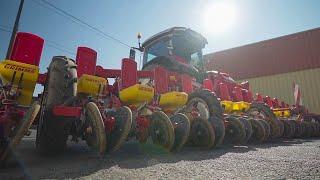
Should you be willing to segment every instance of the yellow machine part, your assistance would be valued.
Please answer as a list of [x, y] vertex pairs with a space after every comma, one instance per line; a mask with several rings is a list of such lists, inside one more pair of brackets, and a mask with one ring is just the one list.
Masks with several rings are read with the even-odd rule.
[[160, 107], [162, 107], [164, 109], [173, 110], [186, 104], [188, 99], [188, 94], [183, 92], [182, 92], [172, 91], [174, 92], [170, 92], [163, 94], [161, 94], [159, 102]]
[[291, 115], [290, 110], [285, 110], [277, 109], [273, 109], [273, 113], [274, 113], [276, 117], [290, 117]]
[[13, 88], [17, 88], [20, 85], [20, 86], [21, 90], [17, 100], [20, 105], [28, 106], [32, 102], [32, 98], [36, 83], [38, 78], [39, 72], [39, 67], [37, 66], [23, 63], [10, 60], [5, 60], [1, 62], [0, 63], [0, 77], [2, 81], [3, 85], [5, 85], [11, 82], [15, 72], [15, 76], [13, 80]]
[[154, 96], [154, 88], [146, 85], [138, 84], [134, 84], [136, 85], [131, 86], [120, 91], [119, 94], [120, 100], [124, 103], [128, 105], [138, 105], [145, 102], [149, 103], [153, 98]]
[[237, 102], [227, 101], [221, 101], [221, 105], [224, 106], [225, 112], [225, 113], [240, 112], [247, 111], [250, 107], [250, 103], [242, 101]]
[[221, 101], [221, 106], [224, 107], [225, 112], [227, 113], [231, 113], [233, 110], [233, 102], [231, 101]]
[[82, 93], [90, 95], [95, 96], [103, 92], [104, 89], [108, 82], [105, 78], [95, 76], [91, 75], [84, 74], [78, 79], [77, 92], [78, 93]]
[[233, 111], [245, 111], [249, 110], [250, 106], [250, 103], [242, 101], [238, 101], [240, 102], [234, 102], [233, 105]]

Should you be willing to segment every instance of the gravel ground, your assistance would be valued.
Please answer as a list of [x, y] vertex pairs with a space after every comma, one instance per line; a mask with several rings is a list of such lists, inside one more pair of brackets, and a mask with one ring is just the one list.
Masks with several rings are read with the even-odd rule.
[[304, 140], [300, 139], [288, 140], [280, 140], [261, 145], [237, 146], [225, 146], [209, 151], [205, 151], [188, 147], [183, 149], [181, 153], [169, 154], [152, 145], [141, 145], [135, 142], [128, 142], [120, 151], [107, 155], [103, 157], [99, 157], [92, 152], [83, 144], [71, 144], [67, 151], [63, 155], [52, 157], [42, 157], [36, 154], [34, 144], [34, 133], [29, 137], [25, 138], [18, 148], [16, 154], [17, 162], [10, 162], [6, 168], [0, 170], [0, 179], [23, 179], [27, 178], [34, 179], [50, 178], [59, 179], [69, 178], [90, 179], [180, 179], [285, 179], [289, 178], [298, 179], [320, 179], [320, 139], [310, 139]]

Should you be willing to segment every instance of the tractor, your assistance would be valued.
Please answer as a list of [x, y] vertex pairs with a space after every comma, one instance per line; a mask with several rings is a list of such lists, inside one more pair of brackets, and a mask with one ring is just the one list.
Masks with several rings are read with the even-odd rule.
[[19, 32], [16, 36], [12, 50], [10, 54], [10, 58], [0, 62], [0, 89], [1, 93], [0, 98], [1, 99], [0, 108], [0, 164], [4, 165], [6, 161], [10, 159], [14, 149], [20, 142], [24, 136], [30, 134], [29, 129], [31, 125], [34, 121], [40, 109], [40, 105], [37, 101], [33, 101], [33, 94], [39, 75], [39, 66], [44, 40], [38, 36], [28, 33]]
[[164, 68], [169, 74], [168, 83], [170, 88], [188, 93], [189, 97], [186, 107], [187, 112], [197, 111], [202, 119], [208, 120], [214, 128], [216, 137], [216, 141], [215, 145], [221, 144], [224, 140], [233, 144], [244, 144], [251, 139], [261, 142], [271, 138], [280, 137], [279, 122], [275, 117], [270, 108], [263, 103], [253, 101], [252, 93], [244, 87], [246, 83], [240, 84], [234, 81], [228, 74], [205, 70], [205, 64], [202, 54], [202, 50], [208, 41], [200, 34], [192, 30], [182, 27], [173, 27], [157, 34], [145, 41], [138, 49], [143, 52], [143, 71], [150, 70], [160, 67]]

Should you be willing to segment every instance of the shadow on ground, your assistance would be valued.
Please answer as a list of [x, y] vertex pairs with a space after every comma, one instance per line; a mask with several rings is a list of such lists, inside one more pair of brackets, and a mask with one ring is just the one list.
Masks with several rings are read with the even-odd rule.
[[0, 179], [15, 178], [29, 178], [33, 179], [46, 178], [55, 178], [59, 179], [66, 178], [75, 178], [89, 175], [98, 171], [107, 169], [114, 166], [119, 166], [120, 168], [133, 169], [149, 167], [161, 163], [175, 163], [181, 161], [200, 161], [218, 158], [227, 153], [242, 153], [250, 151], [255, 151], [259, 148], [270, 148], [278, 146], [289, 146], [311, 141], [314, 139], [298, 139], [286, 140], [282, 139], [282, 140], [271, 141], [267, 143], [258, 145], [254, 144], [250, 144], [246, 146], [241, 146], [223, 145], [211, 150], [200, 150], [199, 148], [191, 147], [184, 147], [181, 152], [173, 153], [169, 153], [162, 149], [150, 143], [143, 145], [133, 141], [127, 142], [119, 151], [100, 157], [88, 149], [85, 144], [72, 144], [64, 153], [57, 156], [44, 157], [37, 154], [34, 147], [30, 145], [30, 141], [23, 141], [16, 155], [16, 161], [11, 161], [5, 168], [0, 170]]

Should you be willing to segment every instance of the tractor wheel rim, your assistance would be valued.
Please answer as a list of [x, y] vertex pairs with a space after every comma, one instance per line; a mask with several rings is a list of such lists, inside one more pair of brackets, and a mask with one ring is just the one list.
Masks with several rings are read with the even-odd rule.
[[195, 106], [200, 116], [200, 118], [205, 119], [209, 119], [210, 115], [207, 104], [201, 99], [199, 98], [193, 98], [188, 104], [188, 111], [191, 112], [193, 107], [194, 107], [194, 103], [195, 104], [197, 105]]

